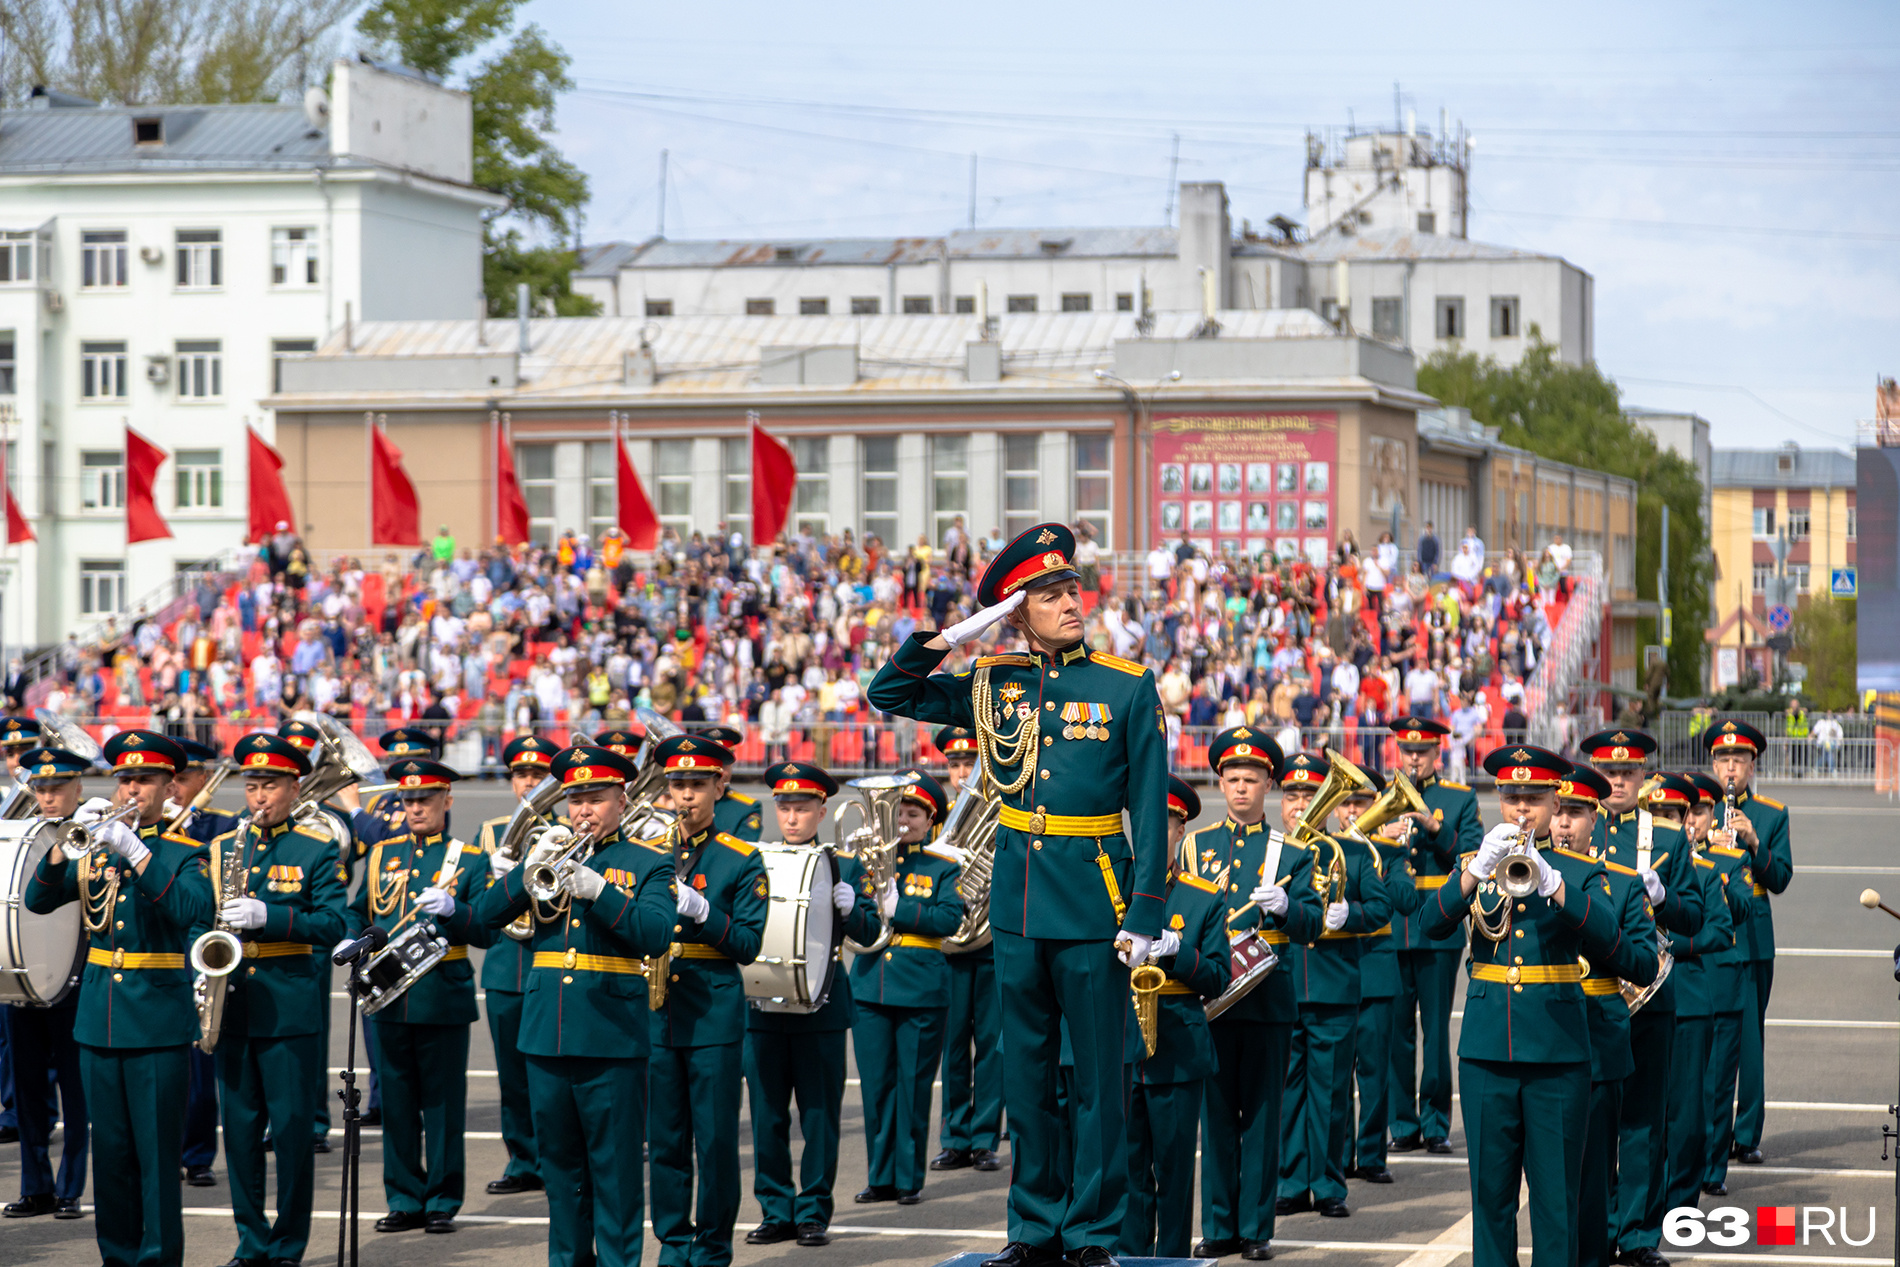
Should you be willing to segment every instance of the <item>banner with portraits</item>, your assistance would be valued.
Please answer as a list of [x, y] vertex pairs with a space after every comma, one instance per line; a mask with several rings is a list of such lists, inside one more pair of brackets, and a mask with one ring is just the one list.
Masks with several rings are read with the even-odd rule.
[[1338, 417], [1332, 412], [1157, 414], [1153, 417], [1153, 496], [1155, 540], [1176, 544], [1183, 532], [1211, 555], [1302, 557], [1323, 566], [1335, 536]]

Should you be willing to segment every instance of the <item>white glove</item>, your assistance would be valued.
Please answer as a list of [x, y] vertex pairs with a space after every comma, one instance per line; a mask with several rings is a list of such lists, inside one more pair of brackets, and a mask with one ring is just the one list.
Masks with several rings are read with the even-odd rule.
[[832, 891], [832, 901], [835, 909], [840, 916], [848, 916], [855, 907], [856, 899], [856, 892], [850, 884], [841, 881], [834, 884]]
[[1542, 851], [1534, 850], [1529, 855], [1535, 860], [1539, 873], [1538, 886], [1537, 890], [1540, 896], [1547, 898], [1553, 896], [1562, 883], [1562, 875], [1544, 858]]
[[894, 917], [898, 899], [898, 892], [895, 879], [886, 882], [879, 896], [880, 909], [886, 918]]
[[975, 640], [991, 627], [1001, 621], [1021, 604], [1026, 596], [1026, 590], [1019, 590], [1014, 595], [1000, 603], [980, 610], [973, 615], [941, 631], [940, 635], [949, 646], [953, 647]]
[[1179, 933], [1171, 929], [1165, 929], [1150, 951], [1150, 959], [1158, 959], [1167, 957], [1178, 953], [1181, 947], [1181, 941]]
[[1133, 933], [1124, 929], [1119, 935], [1117, 941], [1117, 952], [1119, 960], [1126, 966], [1133, 967], [1147, 960], [1155, 943], [1153, 938]]
[[517, 859], [496, 852], [489, 855], [489, 868], [491, 876], [499, 878], [507, 874], [520, 864]]
[[1500, 823], [1488, 831], [1479, 849], [1467, 865], [1467, 871], [1479, 880], [1489, 879], [1504, 856], [1522, 835], [1521, 830], [1513, 824]]
[[1254, 890], [1250, 896], [1250, 900], [1268, 914], [1279, 916], [1285, 915], [1288, 909], [1288, 898], [1284, 889], [1276, 885], [1262, 884]]
[[227, 900], [220, 906], [219, 920], [230, 926], [242, 930], [254, 930], [264, 926], [267, 913], [265, 903], [253, 897], [241, 897]]
[[75, 822], [88, 825], [104, 817], [116, 808], [109, 799], [95, 796], [82, 803], [73, 816]]
[[151, 851], [138, 836], [136, 832], [129, 828], [122, 821], [108, 824], [96, 829], [98, 836], [110, 850], [124, 859], [128, 865], [136, 867], [151, 855]]
[[425, 913], [438, 917], [450, 916], [456, 909], [456, 901], [450, 893], [440, 888], [432, 886], [424, 889], [416, 898], [416, 906]]
[[710, 905], [706, 898], [689, 884], [681, 884], [678, 889], [676, 905], [677, 912], [686, 919], [697, 922], [703, 921], [710, 912]]
[[538, 843], [529, 852], [525, 860], [530, 863], [551, 861], [574, 839], [572, 830], [564, 826], [556, 826], [542, 833]]
[[575, 899], [583, 901], [591, 901], [597, 898], [605, 888], [606, 883], [604, 875], [586, 866], [576, 865], [567, 871], [563, 879], [563, 887]]
[[1652, 905], [1660, 905], [1664, 898], [1666, 889], [1657, 872], [1651, 868], [1642, 868], [1639, 872], [1650, 901]]
[[163, 804], [163, 817], [168, 822], [179, 815], [184, 810], [185, 806], [168, 797]]
[[1349, 913], [1349, 906], [1347, 902], [1342, 901], [1329, 904], [1325, 910], [1323, 920], [1324, 928], [1329, 931], [1337, 931], [1343, 928]]

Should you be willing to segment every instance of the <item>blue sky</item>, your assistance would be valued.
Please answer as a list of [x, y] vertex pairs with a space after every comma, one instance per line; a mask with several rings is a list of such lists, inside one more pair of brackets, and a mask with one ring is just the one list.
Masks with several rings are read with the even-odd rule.
[[1870, 417], [1875, 376], [1900, 373], [1900, 25], [1891, 4], [1422, 4], [1301, 5], [1081, 3], [914, 5], [705, 1], [671, 8], [584, 0], [535, 0], [524, 10], [572, 54], [576, 89], [560, 105], [560, 143], [593, 181], [586, 238], [642, 238], [656, 231], [658, 152], [670, 150], [669, 237], [939, 233], [967, 222], [971, 153], [978, 156], [977, 224], [992, 226], [1155, 224], [1164, 219], [1173, 136], [1179, 134], [1179, 178], [1226, 181], [1236, 218], [1299, 217], [1305, 131], [1394, 118], [1394, 85], [1423, 128], [1436, 128], [1442, 108], [1478, 138], [1472, 173], [1473, 238], [1562, 255], [1596, 277], [1598, 358], [1633, 405], [1693, 409], [1713, 421], [1717, 446], [1852, 445], [1855, 420]]

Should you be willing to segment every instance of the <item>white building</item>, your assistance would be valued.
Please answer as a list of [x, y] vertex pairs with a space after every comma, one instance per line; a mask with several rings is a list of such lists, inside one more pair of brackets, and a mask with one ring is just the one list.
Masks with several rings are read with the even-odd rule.
[[1444, 121], [1436, 138], [1409, 125], [1405, 131], [1352, 131], [1340, 139], [1308, 133], [1304, 195], [1309, 239], [1316, 240], [1332, 232], [1391, 231], [1465, 238], [1468, 225], [1468, 171], [1472, 142], [1461, 126], [1455, 134]]
[[[38, 541], [5, 549], [5, 643], [42, 644], [141, 601], [186, 566], [241, 543], [247, 528], [247, 423], [273, 440], [273, 421], [265, 407], [283, 357], [309, 352], [349, 320], [473, 316], [481, 292], [481, 216], [503, 200], [473, 187], [469, 98], [409, 72], [342, 60], [335, 66], [335, 103], [108, 108], [41, 93], [32, 108], [0, 112], [0, 414], [10, 483]], [[126, 548], [124, 430], [127, 425], [173, 455], [159, 473], [158, 504], [175, 536]]]

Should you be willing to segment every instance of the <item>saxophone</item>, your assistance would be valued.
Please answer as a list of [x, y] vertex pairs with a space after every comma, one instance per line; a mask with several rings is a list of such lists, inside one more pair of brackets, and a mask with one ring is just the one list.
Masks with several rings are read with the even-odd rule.
[[944, 954], [958, 954], [977, 950], [991, 944], [992, 936], [989, 920], [989, 900], [1001, 800], [991, 792], [987, 778], [979, 772], [960, 792], [947, 816], [938, 841], [961, 849], [966, 853], [957, 887], [965, 908], [961, 924], [953, 935], [944, 939]]
[[[193, 996], [201, 1031], [196, 1045], [203, 1053], [212, 1054], [219, 1040], [230, 975], [243, 959], [244, 947], [231, 927], [220, 918], [214, 921], [213, 927], [195, 940], [189, 952], [189, 962], [194, 971]], [[210, 844], [211, 866], [218, 878], [218, 904], [221, 909], [226, 902], [245, 896], [245, 871], [242, 848], [233, 848], [227, 853], [220, 849], [219, 840]], [[241, 828], [233, 840], [234, 845], [243, 838]]]

